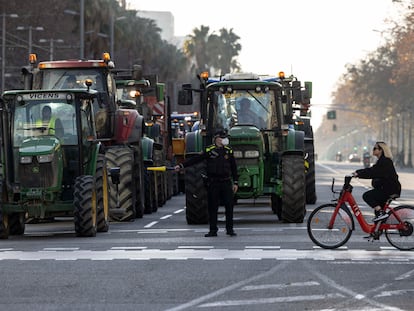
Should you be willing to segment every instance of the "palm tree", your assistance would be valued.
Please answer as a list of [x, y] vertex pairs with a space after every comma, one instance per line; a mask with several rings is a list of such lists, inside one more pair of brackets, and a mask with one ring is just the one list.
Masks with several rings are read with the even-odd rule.
[[235, 34], [232, 29], [228, 30], [224, 28], [220, 29], [220, 36], [216, 37], [219, 40], [217, 48], [218, 48], [218, 52], [215, 61], [214, 66], [217, 70], [221, 71], [222, 74], [227, 73], [234, 71], [238, 71], [241, 69], [239, 64], [235, 58], [238, 56], [241, 49], [241, 45], [237, 41], [241, 38]]

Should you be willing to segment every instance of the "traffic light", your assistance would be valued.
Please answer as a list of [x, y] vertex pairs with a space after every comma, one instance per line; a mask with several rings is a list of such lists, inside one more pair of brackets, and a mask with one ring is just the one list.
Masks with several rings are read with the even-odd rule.
[[331, 110], [327, 112], [327, 119], [336, 119], [336, 110]]

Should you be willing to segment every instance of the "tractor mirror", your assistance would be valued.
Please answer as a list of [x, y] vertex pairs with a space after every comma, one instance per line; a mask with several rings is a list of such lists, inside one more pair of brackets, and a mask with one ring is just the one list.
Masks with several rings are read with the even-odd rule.
[[192, 97], [192, 91], [190, 90], [180, 90], [178, 93], [178, 104], [181, 105], [192, 105], [193, 102]]

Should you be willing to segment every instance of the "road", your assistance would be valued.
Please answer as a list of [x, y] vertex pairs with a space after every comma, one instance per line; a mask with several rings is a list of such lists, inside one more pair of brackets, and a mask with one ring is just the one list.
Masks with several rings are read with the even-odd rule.
[[[128, 223], [111, 223], [109, 233], [100, 233], [94, 238], [79, 238], [75, 236], [71, 219], [60, 219], [52, 223], [27, 225], [25, 234], [0, 241], [0, 277], [2, 281], [0, 292], [0, 310], [164, 310], [255, 310], [301, 310], [328, 310], [332, 311], [359, 310], [413, 310], [414, 278], [414, 252], [401, 252], [390, 247], [384, 238], [373, 243], [367, 241], [360, 229], [356, 230], [348, 243], [338, 250], [324, 250], [312, 244], [306, 232], [306, 224], [288, 224], [280, 222], [271, 211], [268, 200], [263, 198], [256, 201], [242, 200], [235, 210], [235, 227], [238, 237], [230, 237], [225, 234], [223, 214], [219, 214], [219, 237], [204, 238], [208, 225], [187, 225], [185, 220], [184, 195], [177, 195], [157, 212]], [[316, 169], [318, 203], [306, 206], [308, 213], [318, 205], [329, 202], [333, 196], [330, 190], [333, 176], [339, 189], [345, 175], [360, 167], [356, 163], [318, 162]], [[403, 193], [399, 203], [414, 204], [414, 185], [413, 172], [402, 170], [399, 174], [403, 187]], [[367, 218], [372, 218], [373, 212], [362, 202], [361, 195], [369, 185], [369, 180], [354, 180], [354, 194]]]

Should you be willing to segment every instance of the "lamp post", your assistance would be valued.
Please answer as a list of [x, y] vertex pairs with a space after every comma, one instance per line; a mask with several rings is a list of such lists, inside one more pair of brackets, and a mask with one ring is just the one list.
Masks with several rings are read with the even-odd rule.
[[44, 29], [44, 28], [40, 26], [36, 27], [30, 26], [24, 27], [26, 26], [19, 26], [18, 25], [17, 30], [29, 30], [28, 49], [28, 53], [31, 54], [32, 52], [32, 31], [34, 30], [39, 31], [43, 31]]
[[72, 10], [66, 9], [68, 10], [64, 10], [64, 13], [72, 15], [79, 15], [80, 17], [80, 22], [79, 20], [80, 28], [80, 59], [83, 59], [84, 57], [84, 49], [85, 51], [84, 44], [84, 39], [85, 33], [84, 24], [85, 26], [84, 19], [85, 21], [84, 17], [85, 9], [84, 10], [85, 4], [85, 0], [80, 0], [80, 12], [77, 12]]
[[111, 14], [111, 18], [110, 35], [110, 53], [111, 57], [113, 57], [114, 51], [114, 39], [115, 41], [114, 34], [115, 22], [121, 20], [123, 20], [127, 18], [126, 16], [120, 16], [115, 18], [113, 11]]
[[42, 43], [49, 42], [50, 42], [50, 53], [49, 60], [53, 60], [54, 54], [54, 42], [58, 43], [62, 43], [65, 41], [62, 39], [41, 39], [38, 41]]
[[19, 17], [18, 16], [17, 14], [6, 14], [4, 13], [0, 16], [2, 16], [2, 62], [1, 81], [1, 93], [3, 93], [5, 88], [5, 74], [6, 46], [6, 17], [15, 18]]

